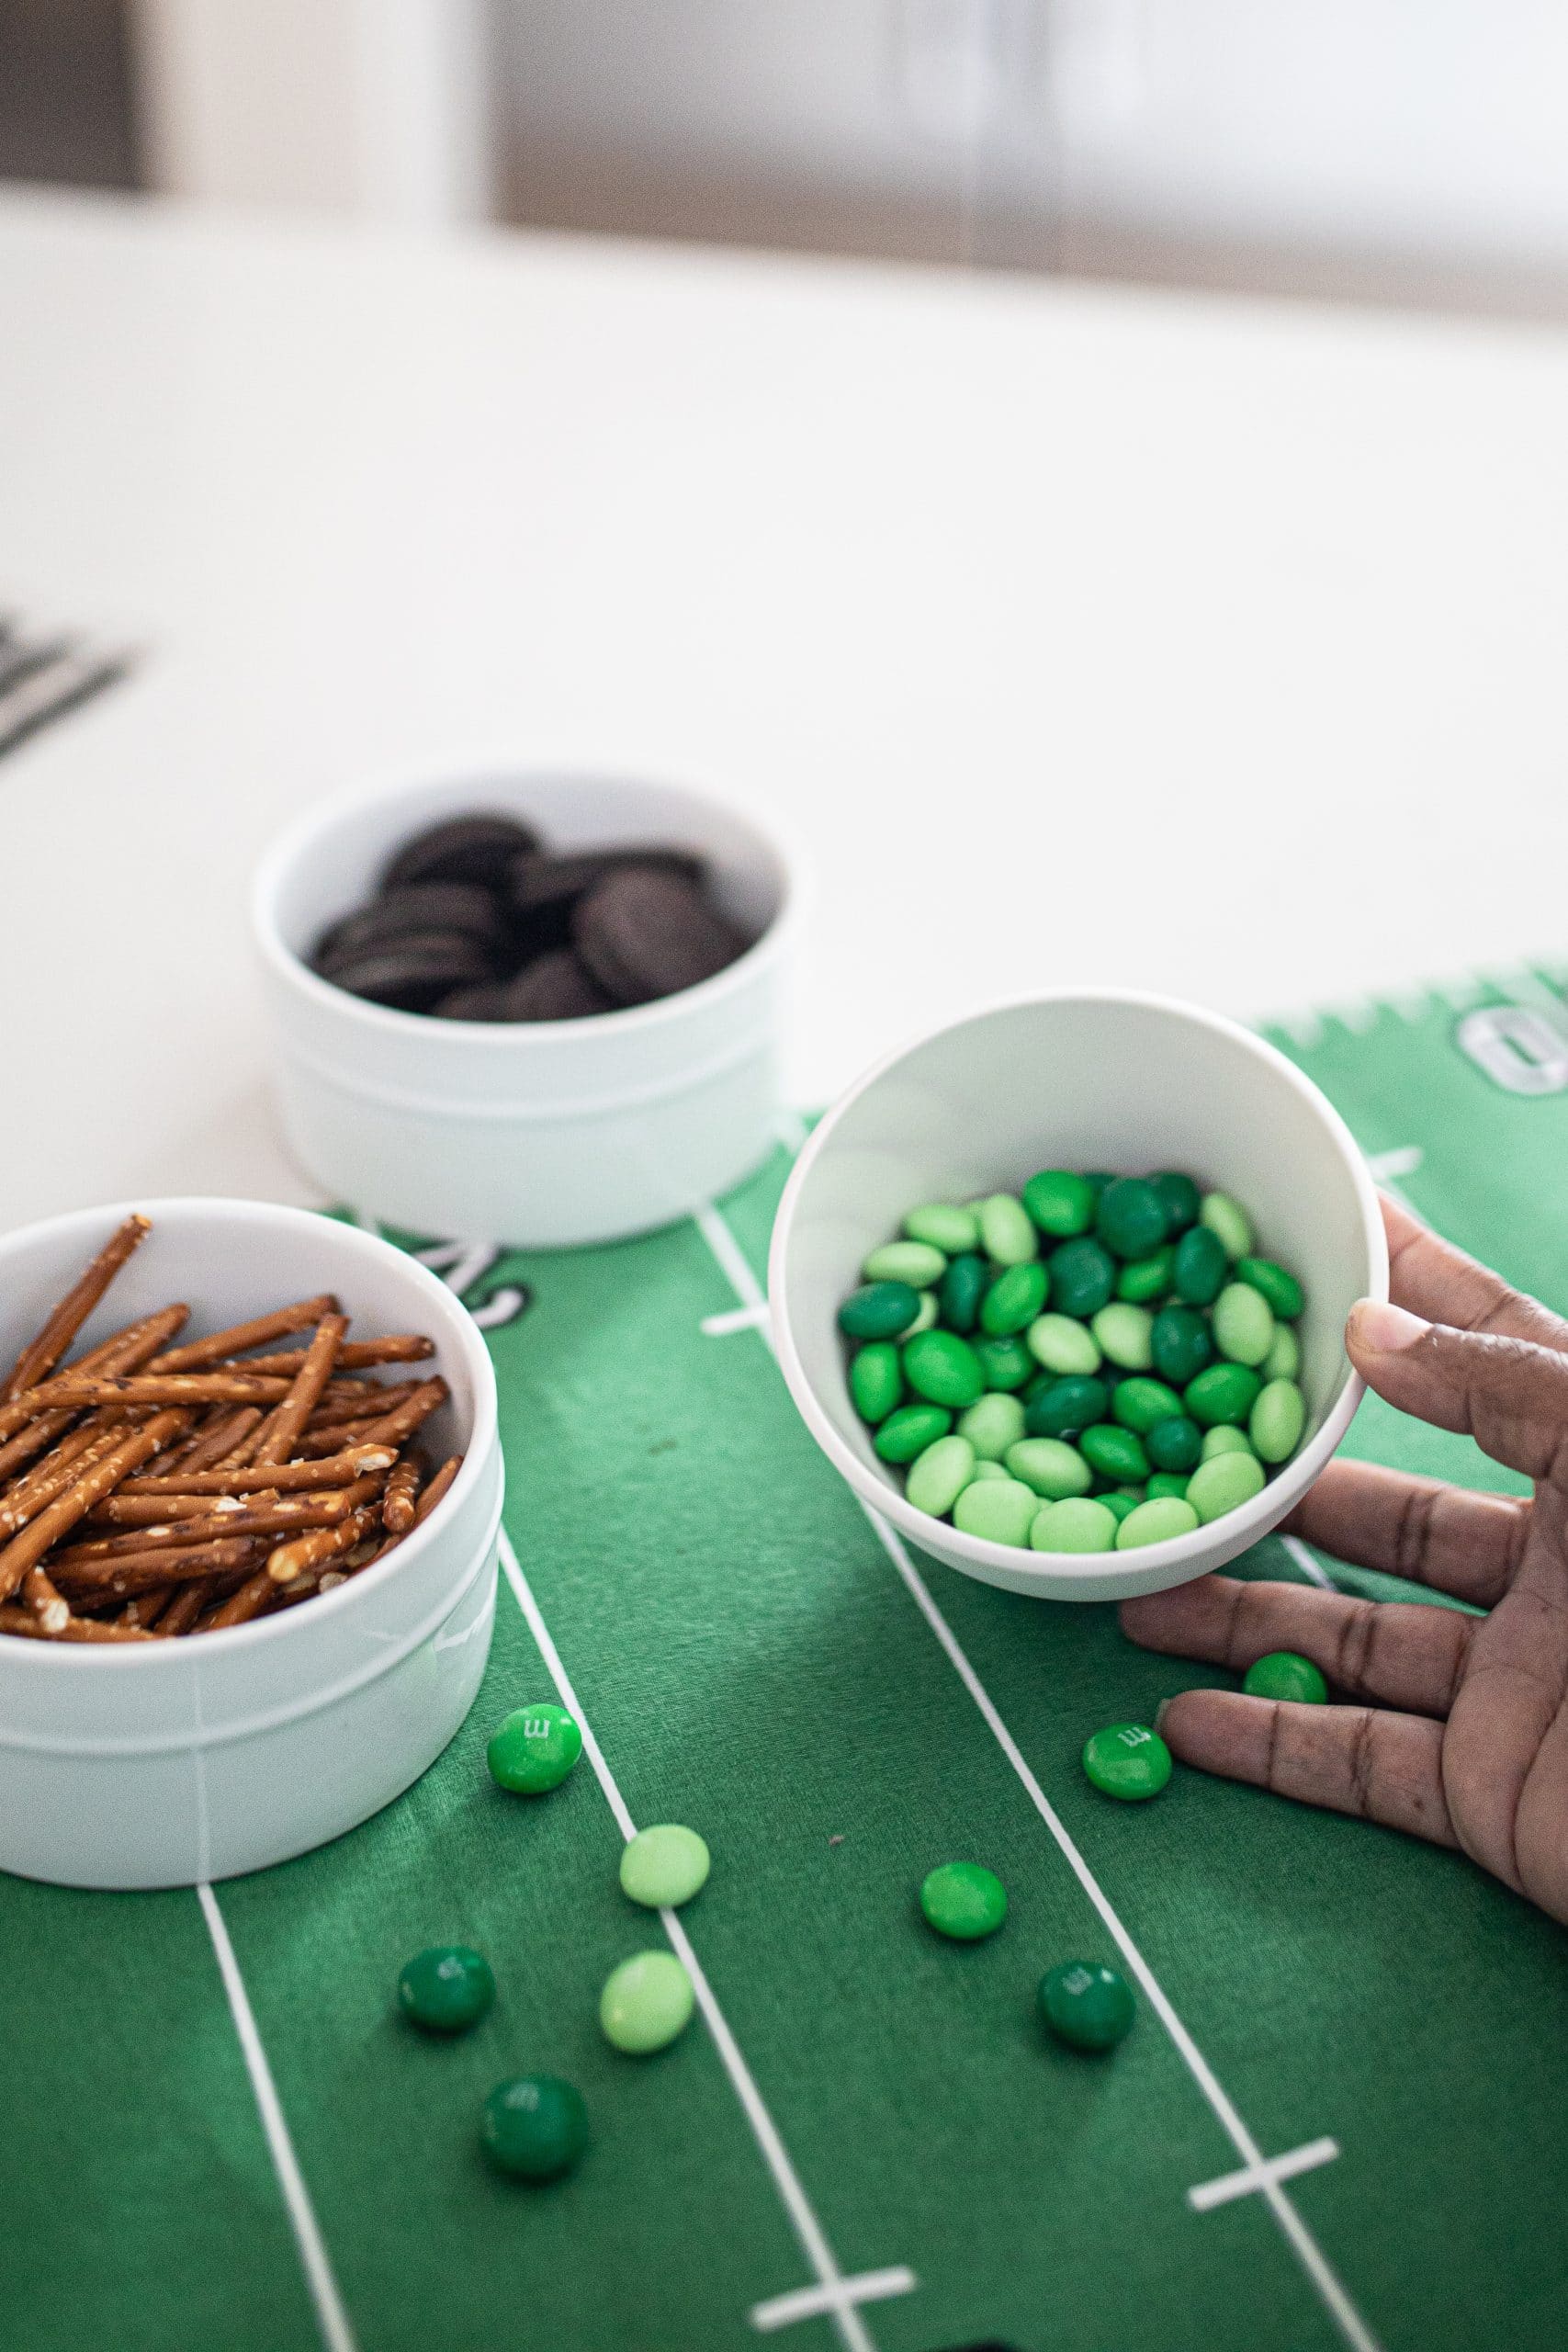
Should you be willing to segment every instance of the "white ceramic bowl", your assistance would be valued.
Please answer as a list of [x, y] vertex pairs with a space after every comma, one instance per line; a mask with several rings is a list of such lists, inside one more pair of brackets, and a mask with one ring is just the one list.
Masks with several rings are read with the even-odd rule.
[[[547, 1248], [610, 1240], [671, 1222], [739, 1180], [767, 1154], [778, 1103], [778, 1030], [795, 895], [784, 852], [732, 809], [682, 788], [587, 775], [483, 773], [336, 802], [296, 825], [267, 854], [252, 905], [276, 1049], [279, 1102], [292, 1150], [330, 1195], [389, 1223], [433, 1236]], [[320, 979], [303, 961], [324, 925], [366, 900], [400, 844], [441, 818], [470, 810], [504, 810], [536, 823], [551, 848], [578, 849], [633, 841], [670, 841], [705, 854], [720, 903], [755, 939], [737, 963], [699, 986], [649, 1004], [584, 1020], [539, 1023], [454, 1023], [378, 1007]]]
[[[1271, 1046], [1227, 1020], [1168, 1000], [1118, 991], [1064, 991], [983, 1012], [896, 1052], [864, 1076], [818, 1125], [785, 1189], [774, 1229], [770, 1269], [772, 1323], [780, 1362], [796, 1404], [819, 1445], [858, 1494], [913, 1542], [964, 1574], [1010, 1589], [1057, 1600], [1115, 1600], [1184, 1582], [1229, 1560], [1276, 1525], [1316, 1477], [1347, 1430], [1362, 1390], [1342, 1350], [1343, 1320], [1356, 1298], [1387, 1295], [1386, 1247], [1374, 1189], [1357, 1145], [1321, 1091]], [[1048, 1165], [1142, 1171], [1172, 1166], [1235, 1195], [1256, 1218], [1259, 1250], [1292, 1267], [1306, 1287], [1302, 1376], [1310, 1416], [1303, 1447], [1251, 1503], [1178, 1540], [1106, 1555], [1046, 1555], [969, 1537], [910, 1507], [892, 1472], [878, 1461], [849, 1396], [836, 1312], [866, 1256], [916, 1204], [1016, 1189]]]
[[134, 1888], [200, 1883], [263, 1867], [321, 1844], [358, 1824], [401, 1792], [447, 1746], [472, 1702], [486, 1661], [493, 1620], [502, 1476], [491, 1364], [480, 1333], [454, 1295], [423, 1266], [373, 1236], [305, 1211], [242, 1201], [173, 1198], [81, 1212], [20, 1230], [0, 1241], [0, 1357], [8, 1362], [131, 1206], [151, 1216], [154, 1228], [112, 1285], [79, 1345], [176, 1298], [189, 1303], [193, 1336], [321, 1291], [336, 1291], [357, 1335], [416, 1329], [431, 1337], [453, 1397], [425, 1426], [425, 1447], [466, 1456], [448, 1497], [392, 1554], [329, 1593], [245, 1626], [176, 1641], [96, 1647], [0, 1636], [0, 1868], [37, 1879], [84, 1886]]

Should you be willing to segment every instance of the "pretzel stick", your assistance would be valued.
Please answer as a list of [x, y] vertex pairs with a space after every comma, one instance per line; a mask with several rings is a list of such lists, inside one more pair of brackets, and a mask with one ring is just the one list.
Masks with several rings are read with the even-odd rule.
[[0, 1500], [0, 1533], [14, 1533], [71, 1480], [71, 1465], [92, 1449], [107, 1450], [116, 1434], [97, 1430], [90, 1420], [63, 1435], [57, 1445], [7, 1487]]
[[14, 1398], [44, 1380], [61, 1359], [128, 1259], [151, 1228], [149, 1219], [136, 1213], [124, 1221], [70, 1291], [59, 1301], [32, 1341], [23, 1351], [0, 1390], [0, 1402]]
[[[188, 1308], [179, 1304], [128, 1326], [82, 1357], [71, 1370], [75, 1374], [129, 1372], [142, 1363], [187, 1319]], [[0, 1476], [45, 1450], [77, 1418], [73, 1408], [43, 1413], [7, 1443], [0, 1446]]]
[[415, 1458], [409, 1456], [399, 1461], [388, 1479], [382, 1495], [381, 1518], [383, 1527], [389, 1534], [402, 1534], [412, 1528], [415, 1521], [416, 1500], [421, 1482], [421, 1465]]
[[102, 1501], [84, 1526], [84, 1533], [91, 1538], [112, 1536], [117, 1529], [130, 1528], [153, 1531], [174, 1522], [214, 1517], [225, 1518], [245, 1508], [242, 1498], [219, 1495], [187, 1495], [176, 1491], [159, 1498], [126, 1497], [122, 1489]]
[[123, 1437], [84, 1475], [52, 1500], [39, 1516], [0, 1549], [0, 1602], [9, 1599], [29, 1569], [42, 1558], [58, 1538], [87, 1515], [95, 1504], [112, 1490], [130, 1471], [152, 1457], [165, 1442], [186, 1426], [186, 1415], [165, 1411]]
[[425, 1487], [417, 1504], [414, 1525], [422, 1525], [446, 1494], [462, 1466], [464, 1456], [449, 1457], [439, 1468]]
[[159, 1637], [176, 1638], [188, 1633], [195, 1622], [220, 1593], [220, 1580], [214, 1578], [203, 1578], [182, 1585], [157, 1621]]
[[233, 1538], [182, 1548], [154, 1547], [109, 1558], [71, 1563], [62, 1556], [51, 1563], [53, 1578], [76, 1606], [96, 1606], [165, 1584], [181, 1583], [227, 1568], [250, 1566], [256, 1559], [260, 1538]]
[[24, 1601], [45, 1633], [54, 1636], [62, 1633], [72, 1612], [68, 1602], [41, 1566], [34, 1566], [23, 1580], [22, 1594]]
[[419, 1385], [412, 1396], [375, 1423], [367, 1433], [367, 1442], [403, 1445], [428, 1416], [446, 1401], [450, 1392], [444, 1378], [438, 1376]]
[[321, 1528], [276, 1547], [268, 1556], [267, 1572], [276, 1585], [286, 1585], [310, 1569], [355, 1548], [376, 1527], [375, 1512], [361, 1510], [335, 1526]]
[[273, 1416], [266, 1433], [251, 1456], [256, 1465], [286, 1462], [291, 1455], [295, 1442], [312, 1416], [331, 1374], [347, 1328], [347, 1318], [337, 1313], [323, 1316], [288, 1392]]
[[235, 1496], [267, 1489], [282, 1492], [329, 1487], [368, 1474], [390, 1469], [398, 1459], [394, 1448], [381, 1445], [355, 1447], [314, 1462], [294, 1462], [265, 1466], [220, 1466], [190, 1473], [177, 1465], [164, 1475], [126, 1480], [115, 1500], [167, 1497]]
[[154, 1637], [140, 1629], [120, 1624], [69, 1616], [58, 1634], [48, 1634], [37, 1617], [24, 1608], [0, 1606], [0, 1633], [32, 1638], [84, 1643], [141, 1642]]
[[[336, 1355], [333, 1387], [343, 1385], [341, 1375], [347, 1372], [385, 1364], [425, 1361], [435, 1353], [434, 1342], [422, 1334], [399, 1334], [370, 1341], [345, 1341]], [[293, 1375], [303, 1364], [305, 1351], [292, 1351], [251, 1358], [236, 1363], [231, 1368], [268, 1375]], [[373, 1392], [375, 1384], [366, 1384]]]
[[247, 1578], [227, 1600], [197, 1620], [193, 1631], [197, 1633], [223, 1629], [249, 1622], [275, 1606], [279, 1588], [265, 1566]]
[[175, 1594], [175, 1587], [164, 1585], [133, 1598], [128, 1601], [115, 1622], [150, 1631], [165, 1611]]
[[233, 1536], [279, 1533], [337, 1525], [379, 1493], [380, 1478], [370, 1476], [344, 1488], [283, 1498], [258, 1496], [249, 1507], [234, 1497], [215, 1498], [228, 1508], [177, 1521], [157, 1517], [126, 1533], [89, 1540], [55, 1555], [56, 1566], [76, 1566], [138, 1554], [165, 1539], [169, 1547], [183, 1549]]
[[324, 1315], [338, 1312], [339, 1301], [333, 1294], [322, 1294], [210, 1335], [156, 1359], [152, 1368], [161, 1374], [191, 1371], [226, 1363], [251, 1348], [318, 1324]]

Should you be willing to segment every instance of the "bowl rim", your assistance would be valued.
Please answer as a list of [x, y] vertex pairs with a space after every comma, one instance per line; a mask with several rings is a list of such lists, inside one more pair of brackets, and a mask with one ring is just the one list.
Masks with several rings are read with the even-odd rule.
[[1269, 1041], [1226, 1015], [1156, 992], [1106, 986], [1066, 986], [996, 1001], [908, 1037], [874, 1063], [833, 1102], [797, 1156], [776, 1212], [769, 1254], [768, 1288], [771, 1329], [779, 1363], [797, 1408], [819, 1446], [865, 1506], [889, 1521], [906, 1538], [929, 1551], [940, 1538], [941, 1556], [959, 1555], [982, 1569], [1006, 1569], [1010, 1589], [1025, 1592], [1033, 1580], [1057, 1588], [1040, 1598], [1066, 1598], [1059, 1589], [1076, 1580], [1101, 1582], [1125, 1564], [1129, 1581], [1172, 1570], [1166, 1583], [1179, 1583], [1183, 1567], [1203, 1574], [1214, 1528], [1224, 1526], [1234, 1558], [1275, 1528], [1320, 1475], [1347, 1432], [1366, 1388], [1353, 1364], [1313, 1437], [1249, 1502], [1178, 1538], [1121, 1551], [1083, 1555], [1041, 1552], [969, 1535], [911, 1507], [904, 1494], [885, 1484], [847, 1445], [806, 1374], [790, 1323], [786, 1290], [786, 1266], [796, 1208], [811, 1172], [848, 1111], [898, 1065], [935, 1039], [1005, 1014], [1052, 1005], [1094, 1003], [1123, 1005], [1171, 1016], [1210, 1032], [1259, 1062], [1300, 1096], [1327, 1132], [1350, 1177], [1360, 1211], [1371, 1298], [1388, 1297], [1388, 1249], [1377, 1193], [1365, 1158], [1340, 1114], [1312, 1080]]
[[704, 981], [647, 1003], [568, 1020], [523, 1023], [446, 1021], [373, 1003], [321, 977], [286, 942], [276, 911], [285, 883], [323, 833], [357, 813], [430, 794], [433, 810], [468, 785], [466, 772], [353, 786], [300, 815], [271, 840], [259, 863], [249, 895], [251, 932], [264, 962], [284, 983], [332, 1013], [389, 1037], [429, 1038], [433, 1033], [518, 1045], [610, 1034], [626, 1037], [669, 1023], [691, 1007], [706, 1008], [743, 987], [761, 963], [773, 961], [795, 933], [804, 893], [802, 860], [794, 844], [773, 825], [699, 787], [651, 775], [641, 776], [592, 767], [519, 767], [493, 760], [473, 763], [476, 810], [487, 784], [576, 783], [675, 792], [750, 831], [775, 862], [780, 878], [779, 902], [764, 928], [735, 961]]
[[[389, 1255], [430, 1301], [436, 1316], [450, 1318], [451, 1342], [466, 1359], [475, 1391], [474, 1419], [461, 1468], [438, 1510], [404, 1537], [392, 1553], [309, 1604], [312, 1614], [360, 1602], [365, 1594], [413, 1566], [434, 1540], [440, 1541], [453, 1516], [446, 1508], [473, 1492], [500, 1441], [494, 1367], [481, 1332], [460, 1300], [427, 1266], [380, 1236], [323, 1212], [235, 1195], [164, 1195], [89, 1206], [32, 1222], [0, 1235], [0, 1273], [11, 1250], [45, 1235], [69, 1234], [74, 1227], [98, 1227], [138, 1212], [150, 1217], [155, 1233], [160, 1216], [185, 1212], [218, 1213], [237, 1224], [325, 1227], [340, 1237], [349, 1256], [370, 1260]], [[184, 1654], [175, 1643], [69, 1644], [0, 1636], [0, 1661], [25, 1671], [146, 1671], [149, 1662]], [[288, 1611], [200, 1636], [203, 1656], [214, 1657], [271, 1640], [297, 1635], [299, 1612]]]

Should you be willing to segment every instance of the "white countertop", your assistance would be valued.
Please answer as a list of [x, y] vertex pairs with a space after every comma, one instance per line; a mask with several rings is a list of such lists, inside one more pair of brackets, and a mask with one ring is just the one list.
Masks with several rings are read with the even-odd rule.
[[41, 617], [128, 627], [152, 649], [144, 673], [0, 763], [0, 965], [7, 1006], [0, 1227], [125, 1193], [213, 1190], [311, 1198], [273, 1136], [243, 905], [255, 854], [290, 812], [344, 786], [485, 762], [600, 766], [692, 779], [788, 823], [817, 873], [790, 1078], [797, 1100], [819, 1101], [899, 1036], [987, 998], [1086, 978], [1159, 987], [1250, 1016], [1568, 948], [1568, 335], [1514, 328], [500, 233], [451, 243], [14, 193], [0, 204], [0, 600]]

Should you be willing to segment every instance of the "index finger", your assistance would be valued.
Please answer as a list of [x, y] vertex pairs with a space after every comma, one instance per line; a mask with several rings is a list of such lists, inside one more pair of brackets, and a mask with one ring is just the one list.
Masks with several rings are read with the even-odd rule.
[[1568, 1324], [1535, 1299], [1509, 1285], [1501, 1276], [1440, 1238], [1407, 1210], [1385, 1195], [1380, 1196], [1390, 1254], [1390, 1289], [1393, 1301], [1426, 1320], [1461, 1329], [1520, 1339], [1568, 1354]]

